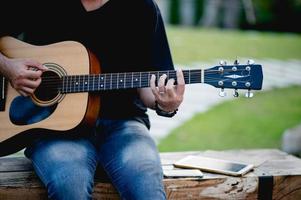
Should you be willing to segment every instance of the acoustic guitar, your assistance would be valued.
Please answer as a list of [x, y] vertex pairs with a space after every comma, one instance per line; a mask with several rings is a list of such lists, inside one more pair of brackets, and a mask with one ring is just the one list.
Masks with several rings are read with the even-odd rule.
[[[176, 71], [153, 71], [131, 72], [109, 73], [101, 73], [101, 67], [98, 60], [89, 49], [80, 43], [73, 41], [65, 41], [42, 46], [37, 46], [26, 43], [15, 38], [7, 36], [0, 38], [0, 51], [6, 56], [12, 58], [28, 58], [36, 60], [50, 69], [42, 74], [42, 82], [31, 97], [26, 97], [20, 96], [5, 77], [0, 74], [0, 156], [8, 155], [16, 152], [22, 149], [34, 139], [46, 134], [57, 134], [72, 133], [76, 132], [80, 129], [90, 127], [94, 124], [98, 116], [101, 104], [101, 91], [118, 90], [149, 87], [150, 76], [154, 74], [157, 78], [164, 74], [169, 78], [174, 78], [176, 81]], [[234, 88], [234, 96], [238, 96], [237, 89], [245, 89], [248, 97], [252, 96], [251, 90], [261, 90], [263, 77], [261, 65], [249, 62], [249, 63], [241, 65], [236, 62], [232, 65], [223, 64], [205, 69], [199, 69], [183, 70], [185, 80], [185, 84], [205, 83], [221, 89], [221, 96], [224, 96], [224, 88]]]

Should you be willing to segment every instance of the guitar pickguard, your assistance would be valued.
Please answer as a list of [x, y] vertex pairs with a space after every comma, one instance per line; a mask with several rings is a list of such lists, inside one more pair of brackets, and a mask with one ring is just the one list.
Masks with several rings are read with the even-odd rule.
[[41, 121], [45, 119], [51, 115], [55, 110], [57, 106], [57, 104], [55, 104], [51, 106], [46, 107], [42, 107], [37, 105], [32, 102], [31, 98], [27, 97], [19, 96], [12, 101], [9, 112], [9, 116], [12, 123], [16, 125], [28, 125], [36, 123]]

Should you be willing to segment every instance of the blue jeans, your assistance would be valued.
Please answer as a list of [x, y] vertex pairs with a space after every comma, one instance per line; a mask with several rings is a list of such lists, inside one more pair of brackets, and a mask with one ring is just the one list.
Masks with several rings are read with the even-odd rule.
[[144, 124], [135, 120], [98, 120], [97, 125], [93, 132], [82, 137], [76, 136], [59, 135], [45, 138], [37, 141], [31, 146], [26, 149], [25, 155], [32, 160], [33, 166], [37, 174], [48, 189], [48, 197], [51, 199], [66, 199], [70, 200], [74, 199], [78, 200], [87, 199], [91, 199], [92, 195], [95, 171], [98, 164], [103, 168], [112, 183], [120, 195], [122, 199], [140, 200], [145, 199], [155, 200], [166, 199], [162, 180], [163, 178], [161, 165], [158, 151], [154, 142], [150, 136], [148, 130]]

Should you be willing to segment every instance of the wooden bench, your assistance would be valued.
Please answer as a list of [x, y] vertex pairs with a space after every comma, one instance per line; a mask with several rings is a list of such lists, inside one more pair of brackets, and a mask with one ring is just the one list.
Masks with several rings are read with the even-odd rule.
[[[179, 178], [173, 179], [164, 179], [165, 188], [168, 199], [178, 200], [195, 199], [261, 199], [265, 200], [274, 199], [301, 199], [301, 159], [275, 149], [262, 149], [260, 150], [242, 150], [220, 151], [188, 152], [161, 153], [162, 165], [170, 165], [176, 160], [182, 158], [187, 155], [195, 155], [199, 154], [216, 158], [228, 159], [255, 164], [255, 170], [241, 177], [234, 177], [210, 173], [204, 173], [204, 177], [200, 179]], [[23, 157], [5, 157], [0, 159], [0, 199], [19, 199], [47, 199], [46, 195], [46, 191], [32, 169], [30, 161]], [[96, 177], [94, 191], [93, 195], [95, 199], [119, 199], [118, 195], [110, 183], [106, 183]]]

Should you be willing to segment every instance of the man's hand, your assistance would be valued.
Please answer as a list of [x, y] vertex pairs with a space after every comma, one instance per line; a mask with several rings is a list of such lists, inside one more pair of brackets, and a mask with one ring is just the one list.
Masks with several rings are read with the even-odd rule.
[[12, 87], [16, 89], [22, 96], [28, 96], [34, 93], [35, 89], [40, 85], [41, 81], [41, 76], [43, 72], [47, 70], [47, 68], [38, 62], [28, 59], [11, 59], [7, 58], [6, 57], [4, 66], [1, 67], [1, 71], [5, 77], [6, 77], [10, 80]]
[[183, 97], [185, 89], [185, 83], [183, 74], [181, 70], [177, 70], [177, 85], [174, 85], [175, 81], [174, 79], [170, 79], [168, 80], [166, 86], [165, 84], [167, 76], [168, 75], [164, 74], [159, 78], [158, 83], [158, 87], [155, 86], [156, 76], [152, 75], [150, 82], [151, 89], [156, 101], [158, 102], [158, 106], [163, 110], [167, 112], [171, 112], [175, 110], [179, 107], [183, 100]]

